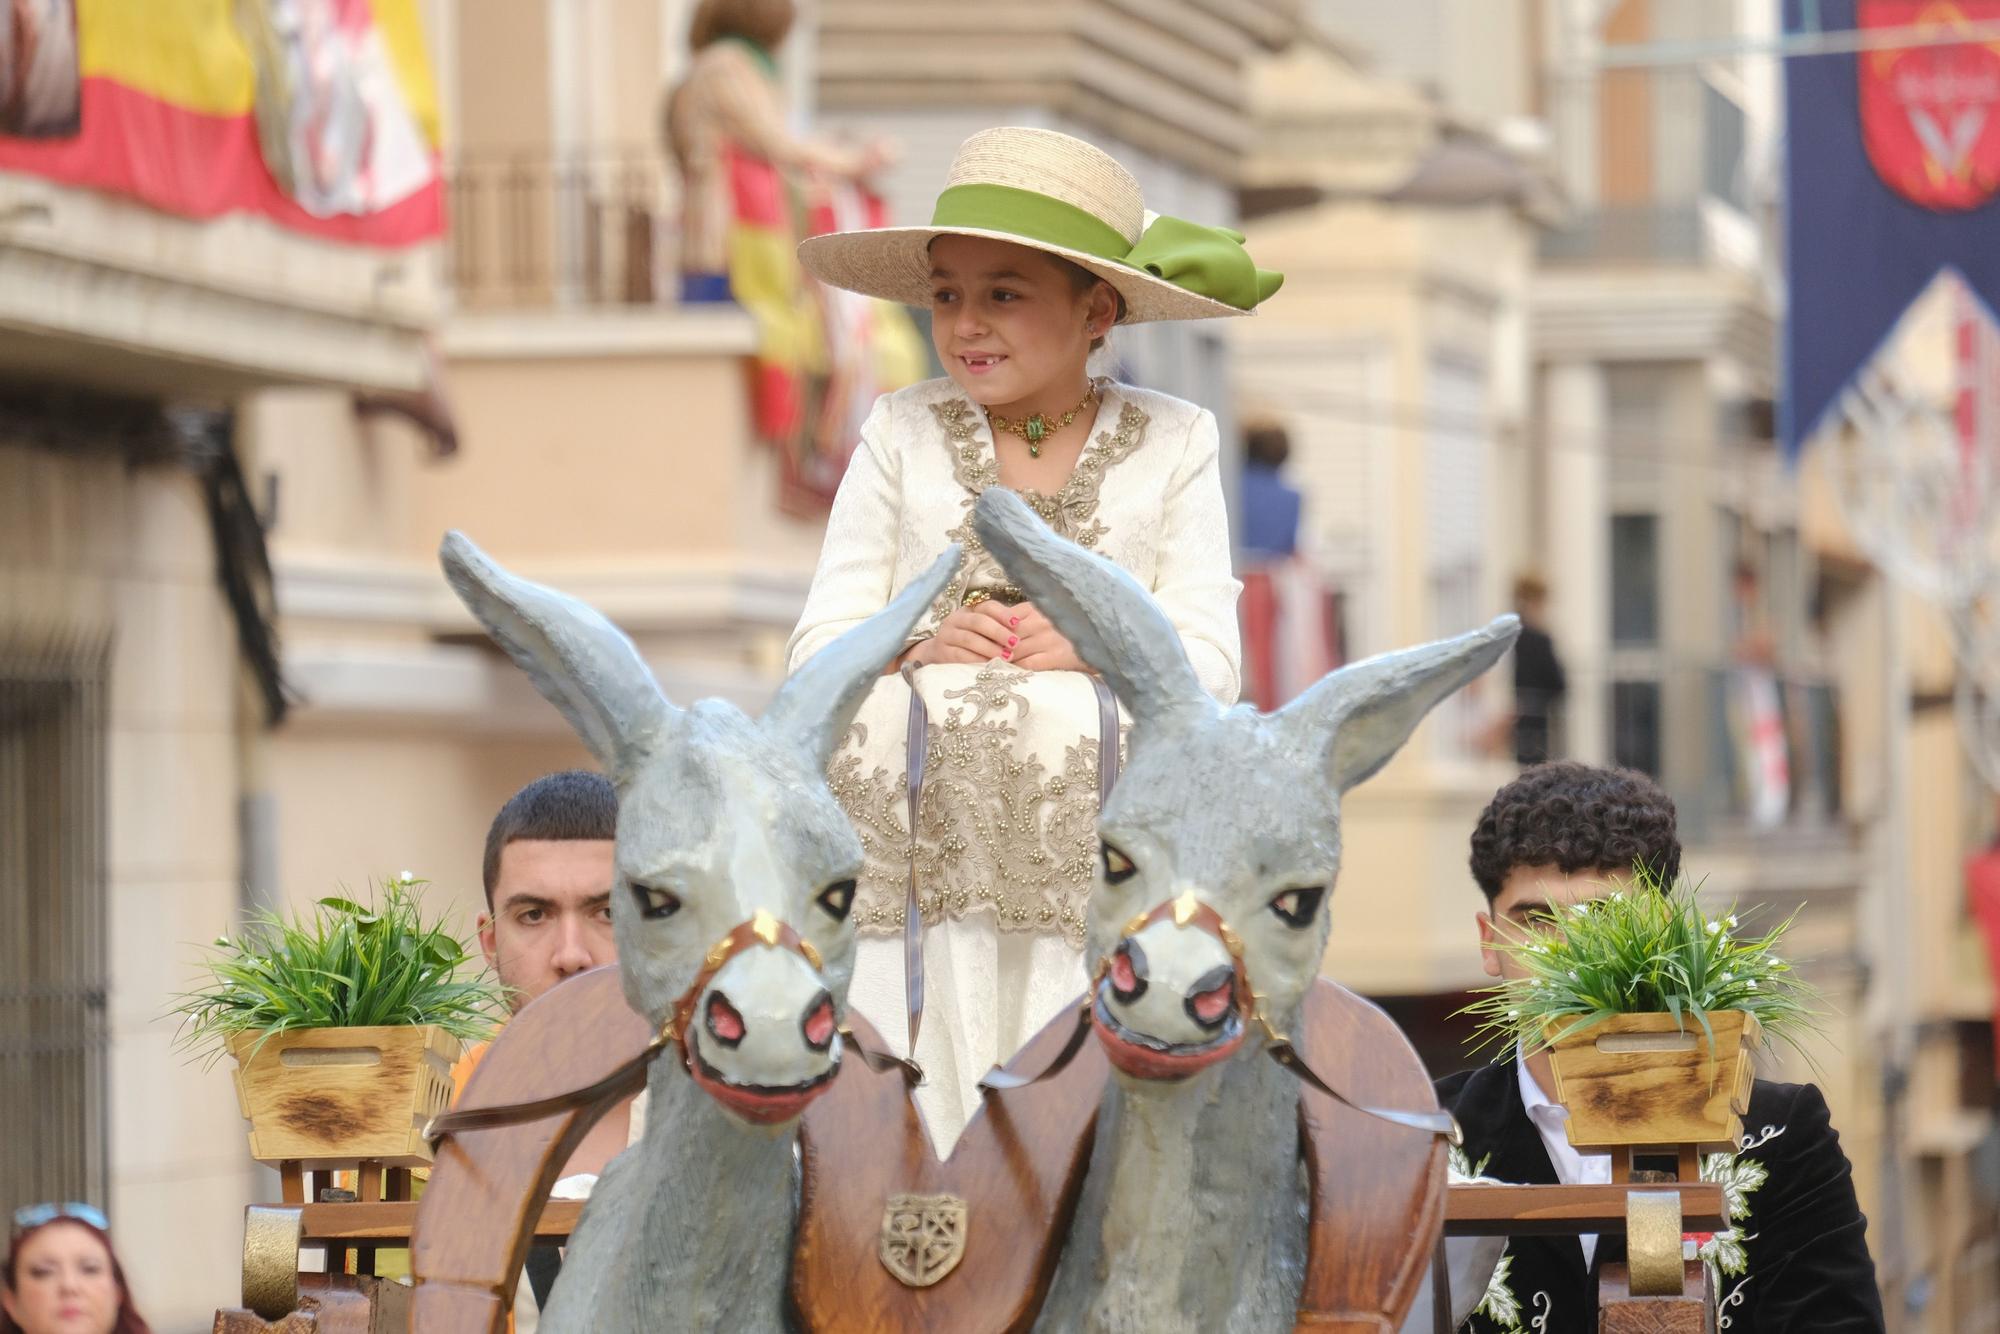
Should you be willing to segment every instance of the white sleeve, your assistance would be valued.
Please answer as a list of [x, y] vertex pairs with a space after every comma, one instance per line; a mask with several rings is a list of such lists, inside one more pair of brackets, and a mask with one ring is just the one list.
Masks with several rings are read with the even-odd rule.
[[794, 670], [848, 629], [884, 608], [891, 599], [901, 516], [900, 459], [888, 437], [888, 397], [879, 398], [865, 423], [830, 512], [819, 563], [799, 622], [786, 649], [788, 670]]
[[1176, 628], [1202, 686], [1222, 704], [1235, 704], [1240, 692], [1241, 651], [1237, 607], [1241, 584], [1233, 575], [1227, 516], [1219, 469], [1219, 432], [1213, 413], [1203, 409], [1193, 423], [1184, 456], [1167, 488], [1153, 595]]

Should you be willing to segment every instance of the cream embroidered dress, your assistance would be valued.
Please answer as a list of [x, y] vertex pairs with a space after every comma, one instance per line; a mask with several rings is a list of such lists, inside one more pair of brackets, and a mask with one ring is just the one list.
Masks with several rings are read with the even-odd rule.
[[[1005, 1060], [1085, 987], [1082, 953], [1086, 903], [1096, 869], [1098, 705], [1090, 679], [1078, 672], [1026, 672], [998, 660], [984, 665], [935, 664], [915, 672], [929, 715], [928, 757], [915, 849], [925, 930], [926, 1005], [917, 1057], [929, 1076], [916, 1096], [934, 1145], [945, 1155], [980, 1104], [975, 1083], [994, 1063]], [[1163, 394], [1100, 380], [1097, 418], [1070, 480], [1056, 494], [1023, 493], [1055, 531], [1117, 562], [1151, 590], [1177, 629], [1205, 689], [1226, 704], [1238, 696], [1240, 663], [1234, 580], [1212, 413]], [[788, 654], [792, 669], [882, 606], [954, 541], [966, 544], [959, 572], [912, 637], [927, 638], [954, 609], [982, 596], [1020, 599], [970, 528], [972, 500], [1000, 477], [995, 443], [983, 413], [947, 378], [883, 396], [870, 415], [833, 507], [818, 571]], [[854, 914], [860, 936], [850, 998], [892, 1046], [902, 1049], [906, 1025], [901, 935], [911, 856], [906, 803], [908, 686], [892, 674], [874, 688], [828, 772], [833, 790], [855, 822], [867, 855]]]

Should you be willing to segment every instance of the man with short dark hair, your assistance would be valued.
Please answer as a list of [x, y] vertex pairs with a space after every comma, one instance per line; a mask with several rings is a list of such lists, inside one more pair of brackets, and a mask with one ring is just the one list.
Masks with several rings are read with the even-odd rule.
[[[609, 900], [615, 883], [616, 791], [604, 775], [571, 769], [549, 774], [529, 783], [505, 803], [489, 828], [484, 849], [483, 877], [487, 908], [477, 921], [480, 948], [508, 994], [509, 1007], [515, 1012], [570, 977], [617, 960]], [[590, 1128], [565, 1165], [563, 1177], [595, 1176], [638, 1135], [643, 1124], [643, 1102], [626, 1101]], [[558, 1248], [539, 1244], [530, 1250], [516, 1297], [513, 1328], [530, 1331], [560, 1269]], [[468, 1049], [453, 1070], [455, 1100], [489, 1047], [482, 1042]]]
[[599, 773], [573, 770], [549, 774], [526, 785], [504, 805], [488, 830], [482, 867], [487, 909], [478, 919], [481, 948], [510, 995], [510, 1004], [516, 1010], [568, 977], [617, 960], [610, 915], [617, 799], [611, 783]]
[[[1757, 1080], [1736, 1154], [1710, 1156], [1703, 1176], [1723, 1181], [1733, 1212], [1729, 1232], [1689, 1235], [1685, 1249], [1708, 1261], [1732, 1334], [1873, 1333], [1885, 1325], [1849, 1166], [1817, 1087]], [[1665, 884], [1679, 875], [1681, 854], [1673, 802], [1641, 773], [1558, 762], [1531, 768], [1495, 794], [1471, 836], [1471, 869], [1488, 902], [1476, 919], [1486, 973], [1501, 979], [1525, 973], [1504, 945], [1530, 939], [1556, 910], [1629, 887], [1638, 866]], [[1521, 1062], [1519, 1046], [1502, 1060], [1437, 1081], [1438, 1096], [1464, 1130], [1465, 1167], [1503, 1181], [1528, 1184], [1609, 1183], [1609, 1154], [1580, 1152], [1569, 1145], [1546, 1052]], [[1509, 1239], [1507, 1259], [1467, 1329], [1483, 1334], [1531, 1326], [1541, 1334], [1595, 1334], [1598, 1322], [1598, 1269], [1606, 1259], [1623, 1260], [1623, 1237], [1522, 1236]]]

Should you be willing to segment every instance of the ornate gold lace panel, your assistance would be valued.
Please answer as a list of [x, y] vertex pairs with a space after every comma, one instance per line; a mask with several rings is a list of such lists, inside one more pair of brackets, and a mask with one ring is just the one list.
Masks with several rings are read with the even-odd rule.
[[[1019, 728], [1031, 705], [1022, 688], [1032, 674], [996, 661], [979, 670], [972, 685], [944, 693], [949, 707], [931, 710], [924, 789], [919, 807], [916, 849], [920, 909], [927, 923], [990, 909], [1002, 929], [1062, 935], [1080, 949], [1083, 942], [1086, 906], [1097, 861], [1098, 739], [1085, 735], [1023, 755]], [[905, 748], [901, 732], [872, 746], [863, 724], [851, 728], [829, 771], [830, 786], [859, 832], [866, 857], [854, 914], [858, 930], [874, 935], [902, 931], [910, 863], [905, 771], [866, 765], [863, 757]]]
[[[961, 522], [946, 534], [946, 541], [963, 543], [963, 556], [954, 577], [935, 602], [921, 632], [929, 636], [977, 589], [1014, 601], [1020, 596], [980, 542], [970, 518], [976, 496], [999, 481], [999, 460], [981, 438], [979, 411], [966, 399], [932, 405], [952, 453], [954, 478], [966, 491]], [[1102, 484], [1108, 471], [1142, 446], [1150, 415], [1130, 401], [1124, 401], [1113, 429], [1101, 432], [1083, 450], [1068, 481], [1053, 496], [1032, 489], [1019, 492], [1055, 533], [1092, 550], [1109, 530], [1099, 517]]]

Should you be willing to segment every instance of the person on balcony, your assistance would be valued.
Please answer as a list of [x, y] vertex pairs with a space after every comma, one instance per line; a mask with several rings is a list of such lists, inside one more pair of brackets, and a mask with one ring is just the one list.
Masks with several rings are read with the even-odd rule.
[[663, 131], [683, 182], [680, 247], [681, 299], [684, 303], [735, 302], [753, 317], [759, 345], [751, 370], [751, 414], [757, 437], [780, 451], [787, 507], [823, 510], [854, 443], [848, 389], [859, 379], [868, 394], [907, 384], [924, 374], [919, 339], [899, 312], [891, 319], [832, 305], [807, 282], [795, 256], [797, 242], [810, 231], [833, 230], [839, 212], [874, 213], [856, 225], [879, 225], [881, 205], [865, 183], [893, 157], [885, 141], [847, 145], [790, 131], [775, 56], [795, 20], [794, 0], [701, 0], [690, 21], [691, 68], [666, 99]]
[[[929, 225], [836, 233], [806, 240], [799, 256], [822, 283], [931, 310], [933, 347], [949, 374], [877, 400], [832, 508], [820, 563], [788, 653], [793, 670], [886, 603], [955, 541], [967, 544], [956, 578], [917, 628], [898, 666], [871, 694], [828, 774], [868, 853], [854, 914], [860, 932], [850, 1000], [892, 1043], [905, 1041], [904, 911], [914, 865], [923, 909], [927, 1006], [916, 1057], [929, 1076], [916, 1095], [934, 1145], [946, 1153], [978, 1104], [977, 1082], [1082, 991], [1085, 903], [1096, 873], [1099, 767], [1104, 702], [1069, 642], [1018, 592], [972, 536], [970, 504], [993, 484], [1019, 491], [1056, 530], [1119, 563], [1159, 599], [1210, 694], [1230, 704], [1241, 689], [1236, 597], [1213, 414], [1191, 403], [1089, 375], [1086, 361], [1117, 323], [1246, 315], [1279, 287], [1280, 275], [1256, 269], [1235, 233], [1147, 213], [1133, 175], [1093, 145], [1045, 129], [997, 128], [961, 145]], [[914, 842], [905, 819], [911, 698], [907, 675], [924, 701], [930, 739]]]
[[1546, 623], [1549, 588], [1538, 575], [1530, 573], [1515, 579], [1513, 604], [1522, 624], [1513, 655], [1513, 743], [1516, 762], [1526, 768], [1557, 758], [1562, 707], [1567, 690], [1567, 676]]

